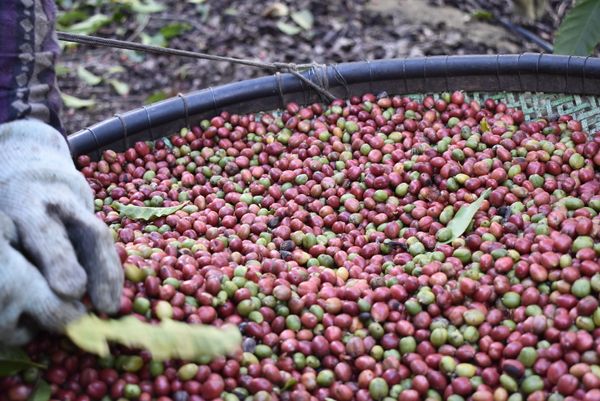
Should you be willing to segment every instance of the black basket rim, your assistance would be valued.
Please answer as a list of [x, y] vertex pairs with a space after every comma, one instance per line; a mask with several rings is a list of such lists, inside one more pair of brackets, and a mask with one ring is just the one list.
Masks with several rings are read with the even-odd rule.
[[[538, 53], [523, 54], [434, 56], [354, 62], [317, 66], [302, 73], [307, 78], [325, 88], [336, 96], [343, 98], [368, 92], [377, 93], [384, 91], [395, 94], [430, 93], [458, 90], [496, 92], [504, 91], [561, 93], [575, 95], [600, 95], [600, 58], [557, 55]], [[97, 152], [108, 146], [130, 146], [130, 139], [140, 140], [155, 139], [155, 131], [166, 132], [196, 123], [201, 119], [219, 113], [224, 110], [247, 113], [277, 109], [292, 101], [305, 104], [321, 100], [318, 93], [292, 74], [288, 73], [277, 73], [268, 76], [236, 82], [183, 94], [117, 115], [70, 135], [68, 141], [73, 156]]]

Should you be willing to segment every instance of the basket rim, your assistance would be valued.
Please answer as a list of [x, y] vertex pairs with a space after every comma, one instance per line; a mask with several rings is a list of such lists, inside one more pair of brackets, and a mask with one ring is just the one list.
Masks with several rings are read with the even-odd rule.
[[[326, 88], [336, 96], [343, 98], [367, 92], [376, 93], [384, 91], [396, 94], [429, 93], [457, 90], [495, 92], [538, 92], [586, 95], [600, 95], [600, 58], [544, 54], [540, 53], [524, 53], [496, 55], [457, 55], [375, 60], [317, 66], [302, 73], [308, 79]], [[67, 140], [73, 157], [94, 152], [99, 153], [100, 149], [121, 142], [128, 148], [130, 139], [144, 134], [151, 139], [155, 139], [153, 130], [172, 129], [183, 123], [187, 126], [203, 117], [236, 107], [246, 113], [277, 109], [292, 101], [305, 104], [321, 100], [318, 93], [290, 73], [276, 73], [272, 75], [222, 85], [194, 91], [135, 109], [102, 121], [68, 136]]]

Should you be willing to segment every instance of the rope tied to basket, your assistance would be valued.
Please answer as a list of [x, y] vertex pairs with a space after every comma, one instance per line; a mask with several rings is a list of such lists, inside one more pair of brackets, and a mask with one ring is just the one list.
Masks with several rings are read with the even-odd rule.
[[[336, 100], [336, 96], [331, 93], [328, 89], [328, 83], [326, 71], [326, 65], [322, 65], [315, 62], [308, 64], [301, 64], [277, 62], [268, 62], [225, 56], [214, 55], [206, 53], [142, 44], [129, 41], [63, 32], [57, 32], [58, 39], [63, 41], [89, 45], [137, 51], [156, 54], [185, 57], [226, 62], [264, 69], [274, 72], [286, 72], [292, 74], [315, 91], [324, 98], [330, 101]], [[309, 70], [317, 77], [318, 83], [316, 83], [300, 73], [301, 70]], [[317, 70], [323, 72], [320, 79], [318, 76]]]

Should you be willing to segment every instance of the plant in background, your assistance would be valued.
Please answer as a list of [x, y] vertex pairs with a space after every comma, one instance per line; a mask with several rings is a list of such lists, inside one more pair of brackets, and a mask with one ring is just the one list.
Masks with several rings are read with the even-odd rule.
[[555, 36], [554, 53], [581, 56], [589, 56], [600, 42], [600, 0], [577, 0], [572, 8], [567, 14], [563, 20]]

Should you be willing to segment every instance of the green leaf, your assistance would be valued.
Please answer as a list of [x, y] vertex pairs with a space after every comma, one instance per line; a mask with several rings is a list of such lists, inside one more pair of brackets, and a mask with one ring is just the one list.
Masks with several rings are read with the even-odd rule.
[[69, 74], [71, 70], [72, 69], [63, 63], [57, 63], [55, 67], [55, 72], [57, 76], [65, 76]]
[[278, 2], [276, 2], [267, 7], [263, 13], [262, 14], [263, 16], [268, 17], [277, 18], [286, 16], [289, 14], [289, 10], [288, 6], [284, 3]]
[[160, 12], [166, 9], [165, 5], [152, 0], [142, 1], [136, 0], [132, 1], [131, 8], [133, 12], [147, 14]]
[[107, 80], [119, 95], [124, 96], [128, 95], [130, 89], [129, 85], [124, 82], [114, 79]]
[[483, 9], [479, 9], [472, 12], [471, 15], [474, 19], [481, 21], [490, 21], [494, 20], [494, 18], [493, 14], [489, 11]]
[[148, 14], [160, 12], [166, 9], [165, 5], [154, 0], [115, 0], [115, 1], [126, 6], [135, 13], [144, 14]]
[[73, 0], [56, 0], [56, 3], [59, 8], [68, 9], [69, 9], [73, 7]]
[[172, 144], [168, 137], [164, 137], [166, 138], [163, 138], [163, 141], [168, 149], [173, 149], [174, 146]]
[[561, 24], [556, 34], [554, 46], [554, 53], [579, 56], [586, 56], [591, 54], [600, 41], [600, 1], [596, 0], [578, 0], [573, 7], [567, 14]]
[[68, 108], [79, 109], [83, 108], [87, 108], [95, 106], [95, 100], [91, 99], [81, 99], [61, 92], [61, 96], [65, 106]]
[[167, 44], [164, 37], [160, 33], [151, 36], [147, 34], [142, 32], [140, 35], [143, 44], [148, 45], [163, 47]]
[[73, 24], [80, 21], [84, 20], [89, 17], [88, 13], [84, 11], [79, 9], [75, 9], [67, 12], [61, 13], [56, 20], [58, 25], [64, 28], [65, 27]]
[[131, 219], [148, 221], [157, 218], [170, 215], [185, 207], [190, 202], [185, 202], [179, 205], [170, 207], [142, 207], [131, 205], [124, 205], [118, 202], [114, 202], [112, 207], [116, 210], [123, 216], [125, 216]]
[[37, 384], [35, 388], [28, 401], [46, 401], [50, 400], [51, 396], [51, 387], [45, 380], [40, 380]]
[[297, 380], [295, 378], [291, 377], [285, 382], [285, 383], [281, 390], [284, 391], [290, 390], [291, 388], [297, 384]]
[[162, 361], [172, 359], [179, 359], [192, 361], [207, 357], [211, 358], [231, 353], [239, 348], [241, 344], [241, 335], [238, 328], [234, 326], [218, 328], [212, 326], [189, 324], [168, 319], [161, 321], [159, 325], [144, 323], [134, 317], [130, 316], [115, 320], [103, 320], [93, 315], [87, 315], [68, 324], [65, 331], [69, 337], [77, 346], [86, 351], [104, 357], [110, 355], [108, 340], [132, 348], [142, 348], [150, 352], [155, 360]]
[[168, 94], [163, 91], [156, 91], [146, 98], [144, 102], [145, 104], [149, 104], [157, 102], [164, 100], [168, 98]]
[[160, 33], [167, 41], [182, 34], [192, 28], [191, 24], [183, 23], [173, 23], [165, 26], [160, 29]]
[[301, 32], [301, 28], [295, 25], [282, 21], [278, 21], [277, 26], [277, 28], [287, 35], [293, 36]]
[[490, 128], [488, 123], [485, 117], [481, 119], [480, 124], [480, 128], [481, 132], [486, 132], [490, 131]]
[[92, 73], [86, 69], [82, 66], [79, 66], [77, 71], [78, 77], [84, 81], [87, 85], [93, 86], [98, 85], [102, 80], [102, 78]]
[[0, 377], [3, 377], [13, 375], [28, 367], [36, 367], [44, 369], [46, 366], [31, 361], [27, 354], [22, 349], [15, 347], [11, 347], [1, 344], [0, 345]]
[[65, 28], [64, 29], [65, 31], [70, 33], [87, 34], [91, 34], [97, 32], [98, 30], [112, 21], [112, 18], [106, 15], [102, 14], [96, 14], [85, 20]]
[[120, 65], [115, 65], [117, 66], [112, 66], [107, 69], [106, 73], [110, 75], [119, 73], [123, 73], [126, 71], [125, 68]]
[[443, 243], [448, 243], [461, 236], [466, 231], [475, 215], [480, 208], [482, 204], [487, 198], [491, 192], [490, 187], [481, 194], [479, 198], [469, 205], [463, 205], [456, 214], [451, 221], [447, 224], [446, 228], [451, 230], [452, 234], [451, 238]]
[[202, 3], [196, 5], [196, 8], [200, 17], [200, 22], [205, 22], [208, 20], [210, 11], [210, 4], [206, 4]]
[[312, 29], [314, 22], [314, 18], [312, 14], [309, 10], [303, 10], [294, 12], [290, 15], [293, 21], [306, 31]]

